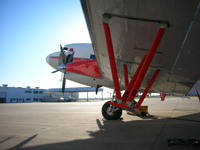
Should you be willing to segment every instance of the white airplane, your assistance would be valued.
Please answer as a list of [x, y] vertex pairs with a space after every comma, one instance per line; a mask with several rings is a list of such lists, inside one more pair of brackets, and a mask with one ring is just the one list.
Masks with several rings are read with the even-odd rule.
[[77, 100], [75, 98], [70, 96], [60, 97], [53, 93], [51, 93], [50, 96], [51, 98], [59, 101], [70, 102], [74, 102]]
[[68, 79], [89, 86], [98, 88], [102, 86], [111, 87], [113, 87], [113, 83], [110, 81], [108, 82], [102, 78], [98, 66], [94, 53], [92, 46], [92, 44], [88, 43], [78, 43], [74, 44], [70, 44], [66, 45], [62, 48], [62, 46], [60, 46], [61, 51], [53, 53], [47, 56], [46, 59], [47, 63], [55, 69], [57, 70], [51, 73], [54, 73], [60, 71], [64, 73], [63, 83], [62, 87], [62, 91], [64, 94], [65, 86], [65, 79]]
[[[200, 25], [198, 19], [200, 15], [200, 4], [198, 0], [172, 1], [174, 2], [159, 0], [154, 3], [154, 1], [149, 1], [141, 2], [137, 0], [116, 1], [118, 2], [99, 0], [80, 0], [90, 35], [92, 44], [72, 44], [66, 45], [58, 52], [49, 55], [46, 59], [49, 64], [58, 71], [62, 71], [64, 74], [62, 91], [64, 92], [65, 82], [66, 78], [73, 81], [97, 88], [101, 86], [111, 87], [115, 89], [116, 99], [113, 101], [105, 103], [102, 108], [102, 114], [107, 120], [119, 119], [123, 110], [132, 111], [139, 109], [148, 92], [162, 93], [162, 95], [173, 94], [178, 94], [187, 95], [188, 93], [200, 77], [200, 49], [200, 42], [197, 40], [200, 36]], [[142, 92], [142, 95], [137, 103], [134, 100], [138, 92]], [[121, 95], [122, 90], [126, 91]]]

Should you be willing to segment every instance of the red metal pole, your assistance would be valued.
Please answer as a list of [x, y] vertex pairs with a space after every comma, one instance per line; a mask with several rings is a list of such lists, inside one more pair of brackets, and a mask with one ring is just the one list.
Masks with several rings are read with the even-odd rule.
[[200, 101], [200, 96], [198, 90], [197, 91], [196, 87], [194, 87], [197, 93], [198, 99], [199, 97], [199, 103]]
[[145, 60], [147, 55], [145, 55], [142, 60], [135, 73], [134, 76], [133, 76], [131, 81], [125, 91], [122, 98], [122, 101], [126, 101], [128, 98], [128, 96], [131, 91], [131, 89], [132, 89], [135, 82], [141, 69], [143, 64]]
[[165, 93], [160, 93], [161, 101], [164, 101], [166, 96], [168, 95]]
[[129, 83], [128, 78], [128, 74], [127, 65], [125, 64], [123, 64], [124, 71], [124, 75], [125, 85], [126, 90], [127, 88]]
[[113, 48], [113, 46], [111, 36], [109, 25], [107, 23], [103, 22], [104, 30], [106, 39], [107, 47], [109, 58], [111, 68], [113, 80], [115, 90], [116, 94], [116, 98], [119, 99], [121, 99], [121, 92], [119, 83], [117, 71], [115, 59]]
[[153, 42], [151, 47], [149, 51], [142, 67], [139, 73], [135, 83], [131, 91], [131, 93], [129, 93], [128, 101], [130, 101], [134, 99], [140, 87], [145, 76], [147, 71], [154, 56], [160, 42], [165, 31], [165, 28], [159, 28], [159, 29]]
[[139, 100], [134, 109], [135, 109], [139, 108], [144, 100], [144, 99], [149, 91], [154, 82], [160, 71], [160, 69], [157, 69], [152, 77], [145, 90]]

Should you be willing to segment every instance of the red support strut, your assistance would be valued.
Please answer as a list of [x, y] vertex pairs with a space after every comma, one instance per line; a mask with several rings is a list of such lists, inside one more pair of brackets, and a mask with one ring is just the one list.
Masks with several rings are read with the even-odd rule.
[[121, 99], [121, 92], [119, 83], [117, 71], [115, 59], [113, 48], [113, 46], [111, 36], [109, 25], [107, 23], [103, 22], [104, 29], [106, 40], [108, 52], [110, 63], [112, 74], [114, 86], [116, 94], [116, 98], [119, 99]]
[[129, 83], [128, 78], [128, 74], [127, 65], [125, 64], [123, 64], [124, 71], [124, 75], [125, 85], [126, 90], [127, 88]]
[[198, 90], [197, 91], [196, 87], [194, 87], [197, 93], [198, 99], [199, 97], [199, 103], [200, 101], [200, 96]]
[[150, 49], [140, 71], [137, 78], [135, 83], [130, 93], [129, 94], [128, 101], [130, 101], [134, 99], [139, 89], [146, 74], [152, 60], [154, 56], [160, 42], [165, 31], [165, 28], [159, 28], [159, 29], [154, 40]]
[[123, 102], [127, 100], [128, 98], [129, 93], [130, 93], [133, 86], [137, 78], [139, 73], [146, 58], [146, 55], [145, 55], [142, 60], [135, 73], [131, 81], [125, 91], [123, 95], [122, 100]]
[[[127, 67], [126, 65], [122, 66], [124, 67], [124, 75], [126, 90], [123, 96], [124, 97], [121, 97], [121, 93], [117, 70], [114, 53], [113, 47], [110, 30], [108, 23], [103, 22], [104, 29], [106, 41], [108, 52], [111, 69], [113, 80], [115, 90], [116, 94], [116, 98], [121, 100], [122, 99], [123, 104], [114, 103], [112, 102], [107, 102], [110, 104], [118, 107], [125, 108], [131, 108], [128, 106], [126, 106], [127, 101], [132, 101], [135, 97], [140, 87], [145, 76], [153, 58], [161, 40], [165, 31], [165, 28], [159, 28], [159, 29], [153, 42], [150, 49], [143, 59], [134, 75], [130, 83], [128, 85], [128, 80]], [[144, 92], [142, 96], [137, 104], [135, 108], [139, 108], [145, 97], [151, 87], [157, 76], [160, 70], [158, 69], [157, 69], [149, 83]]]
[[144, 99], [149, 91], [154, 82], [160, 71], [160, 69], [157, 69], [151, 79], [146, 88], [138, 102], [134, 108], [134, 109], [138, 109], [141, 105], [144, 100]]

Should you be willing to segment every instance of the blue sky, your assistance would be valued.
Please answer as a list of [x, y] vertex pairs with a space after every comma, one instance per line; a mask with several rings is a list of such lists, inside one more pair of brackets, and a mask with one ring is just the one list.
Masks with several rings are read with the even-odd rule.
[[[33, 88], [38, 85], [41, 88], [61, 88], [61, 82], [57, 81], [61, 78], [61, 73], [50, 74], [54, 69], [47, 64], [45, 59], [48, 54], [59, 50], [59, 44], [63, 45], [71, 43], [91, 43], [80, 2], [79, 0], [0, 0], [0, 57], [1, 55], [0, 64], [1, 71], [0, 74], [0, 84], [8, 84], [9, 86], [22, 87], [30, 86]], [[67, 81], [66, 83], [66, 87], [77, 87], [82, 85]]]

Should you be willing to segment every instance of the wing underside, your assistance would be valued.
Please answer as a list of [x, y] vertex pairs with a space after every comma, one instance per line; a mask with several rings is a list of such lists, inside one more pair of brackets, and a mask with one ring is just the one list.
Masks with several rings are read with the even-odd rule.
[[[160, 68], [161, 70], [151, 89], [152, 92], [159, 92], [187, 94], [200, 77], [200, 73], [199, 69], [200, 65], [200, 21], [199, 0], [157, 0], [151, 1], [147, 0], [143, 1], [139, 0], [81, 0], [81, 4], [83, 9], [94, 50], [101, 74], [105, 80], [112, 81], [111, 69], [110, 67], [106, 44], [105, 36], [103, 27], [102, 14], [106, 13], [139, 18], [145, 18], [155, 20], [164, 20], [168, 22], [170, 26], [167, 28], [148, 71], [142, 84], [140, 90], [146, 87], [157, 68]], [[109, 25], [111, 32], [113, 45], [121, 89], [124, 90], [124, 79], [123, 64], [127, 64], [129, 80], [130, 81], [143, 57], [150, 48], [156, 34], [160, 26], [160, 24], [156, 22], [141, 21], [116, 17], [109, 18]]]

